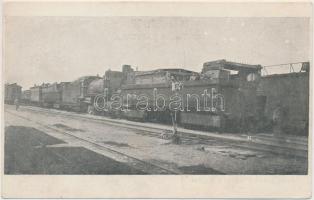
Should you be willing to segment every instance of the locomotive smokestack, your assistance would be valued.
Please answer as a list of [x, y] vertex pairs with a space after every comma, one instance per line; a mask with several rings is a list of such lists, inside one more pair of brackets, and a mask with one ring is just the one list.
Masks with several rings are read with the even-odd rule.
[[122, 65], [122, 72], [124, 73], [128, 73], [134, 71], [131, 66], [132, 65]]

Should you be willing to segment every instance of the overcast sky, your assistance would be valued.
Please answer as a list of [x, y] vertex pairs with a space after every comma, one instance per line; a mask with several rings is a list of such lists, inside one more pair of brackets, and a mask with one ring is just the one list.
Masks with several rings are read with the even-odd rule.
[[17, 82], [25, 89], [36, 83], [50, 82], [71, 81], [83, 75], [94, 75], [98, 74], [102, 76], [107, 69], [116, 70], [121, 70], [121, 65], [126, 64], [137, 66], [139, 70], [147, 70], [159, 68], [183, 68], [200, 72], [204, 62], [221, 59], [253, 64], [267, 65], [303, 61], [309, 61], [310, 38], [308, 18], [207, 18], [161, 17], [6, 17], [5, 22], [5, 80], [10, 83]]

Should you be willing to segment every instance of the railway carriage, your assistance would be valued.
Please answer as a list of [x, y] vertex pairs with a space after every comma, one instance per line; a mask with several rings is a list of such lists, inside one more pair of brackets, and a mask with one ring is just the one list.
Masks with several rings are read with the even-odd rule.
[[60, 82], [62, 83], [58, 83], [48, 84], [43, 87], [42, 88], [42, 98], [43, 106], [45, 107], [49, 107], [60, 108], [62, 104], [61, 105], [62, 95], [62, 89], [63, 85], [68, 84], [65, 82]]
[[31, 91], [29, 90], [26, 90], [22, 91], [21, 99], [22, 103], [27, 104], [31, 103], [30, 102], [31, 95]]
[[283, 74], [275, 74], [264, 76], [261, 80], [258, 89], [258, 94], [263, 98], [264, 104], [264, 108], [262, 109], [264, 130], [269, 131], [272, 127], [272, 123], [274, 110], [276, 110], [279, 105], [285, 114], [282, 120], [282, 128], [285, 133], [289, 134], [302, 135], [308, 135], [309, 113], [309, 63], [305, 62], [302, 66], [308, 66], [308, 68], [299, 72], [295, 72]]
[[30, 103], [33, 105], [42, 106], [42, 85], [34, 85], [34, 86], [30, 88]]
[[5, 103], [9, 104], [13, 104], [15, 99], [20, 99], [21, 97], [21, 90], [23, 88], [16, 83], [12, 83], [14, 84], [5, 84]]

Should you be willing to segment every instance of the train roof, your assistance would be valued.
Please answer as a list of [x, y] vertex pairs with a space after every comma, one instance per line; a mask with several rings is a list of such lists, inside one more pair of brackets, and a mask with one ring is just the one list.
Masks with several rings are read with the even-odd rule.
[[307, 72], [294, 72], [292, 73], [287, 73], [279, 74], [275, 74], [265, 75], [261, 77], [263, 78], [279, 78], [294, 77], [303, 76], [307, 76], [310, 74]]
[[97, 78], [102, 78], [99, 76], [84, 76], [80, 77], [77, 79], [73, 81], [79, 81], [88, 79]]
[[31, 87], [30, 88], [30, 89], [41, 88], [43, 86], [41, 85], [35, 85]]
[[187, 70], [180, 68], [168, 68], [164, 69], [159, 69], [148, 71], [136, 71], [135, 74], [136, 76], [149, 75], [154, 74], [160, 72], [167, 72], [179, 74], [184, 75], [196, 73], [197, 72], [189, 71], [191, 70]]
[[213, 69], [223, 69], [234, 70], [238, 71], [245, 70], [256, 71], [262, 69], [262, 66], [260, 65], [254, 65], [239, 63], [227, 61], [225, 59], [221, 59], [221, 60], [212, 61], [208, 62], [206, 62], [203, 64], [203, 68], [206, 68], [206, 70]]
[[123, 72], [119, 71], [115, 71], [108, 69], [110, 70], [108, 70], [104, 73], [110, 73], [121, 74]]
[[103, 76], [103, 77], [110, 76], [123, 76], [123, 72], [119, 71], [113, 71], [109, 69], [110, 70], [107, 70]]
[[23, 86], [21, 86], [16, 83], [12, 83], [12, 84], [7, 83], [4, 85], [8, 86], [12, 86], [21, 87]]
[[33, 86], [29, 88], [32, 89], [33, 89], [41, 87], [42, 88], [47, 87], [52, 84], [48, 83], [43, 83], [39, 85], [34, 84], [36, 85]]

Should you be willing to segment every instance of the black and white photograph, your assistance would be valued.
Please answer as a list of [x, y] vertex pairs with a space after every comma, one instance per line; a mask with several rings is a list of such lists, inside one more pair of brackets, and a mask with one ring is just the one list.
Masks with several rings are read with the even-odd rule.
[[55, 16], [51, 15], [39, 16], [4, 16], [3, 25], [3, 101], [4, 175], [208, 175], [299, 175], [309, 175], [310, 74], [312, 53], [311, 17], [222, 17], [186, 16]]

